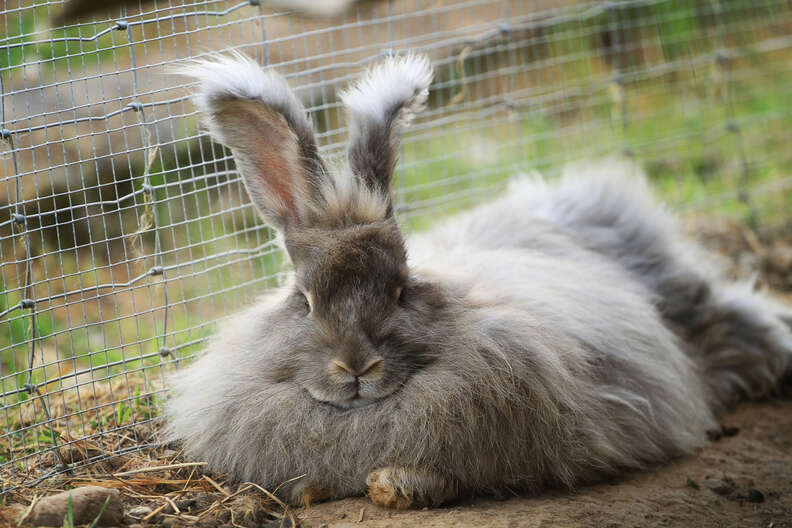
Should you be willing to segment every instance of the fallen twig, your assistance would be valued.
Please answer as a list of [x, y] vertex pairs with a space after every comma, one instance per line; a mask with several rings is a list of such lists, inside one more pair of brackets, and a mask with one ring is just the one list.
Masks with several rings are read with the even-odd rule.
[[232, 494], [229, 493], [229, 492], [216, 482], [207, 475], [203, 475], [203, 479], [205, 480], [221, 493], [227, 497]]
[[140, 520], [144, 521], [144, 522], [150, 519], [158, 514], [164, 510], [168, 505], [167, 501], [152, 511]]
[[204, 466], [209, 464], [206, 462], [188, 462], [186, 463], [170, 464], [168, 465], [151, 467], [128, 471], [120, 473], [112, 474], [112, 476], [117, 477], [131, 476], [137, 474], [169, 469], [175, 469], [187, 467]]
[[173, 500], [166, 496], [164, 497], [163, 497], [171, 507], [175, 513], [175, 514], [180, 515], [181, 513], [180, 509], [177, 506]]
[[288, 507], [283, 501], [278, 498], [273, 494], [264, 488], [254, 483], [248, 483], [259, 490], [272, 500], [274, 501], [286, 511]]

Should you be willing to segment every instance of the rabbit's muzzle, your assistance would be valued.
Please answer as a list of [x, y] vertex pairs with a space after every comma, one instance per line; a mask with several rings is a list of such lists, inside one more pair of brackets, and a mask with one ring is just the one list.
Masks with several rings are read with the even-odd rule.
[[309, 384], [306, 388], [311, 397], [320, 402], [346, 409], [362, 407], [383, 399], [395, 392], [396, 386], [390, 387], [381, 383], [385, 369], [385, 360], [380, 357], [374, 357], [357, 364], [338, 358], [334, 358], [329, 361], [325, 370], [325, 376], [315, 384]]

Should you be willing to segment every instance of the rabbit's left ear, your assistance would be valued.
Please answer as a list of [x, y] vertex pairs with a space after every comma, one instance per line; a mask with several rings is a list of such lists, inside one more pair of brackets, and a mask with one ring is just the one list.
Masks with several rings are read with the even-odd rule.
[[347, 111], [350, 130], [349, 162], [352, 172], [371, 190], [390, 200], [390, 186], [398, 154], [400, 132], [425, 105], [433, 73], [428, 56], [411, 54], [401, 57], [390, 57], [369, 70], [360, 80], [340, 96]]
[[327, 172], [318, 151], [311, 123], [301, 103], [292, 92], [284, 79], [273, 71], [264, 70], [250, 58], [238, 54], [229, 56], [219, 56], [210, 60], [193, 62], [180, 71], [200, 81], [200, 88], [195, 98], [195, 103], [205, 116], [209, 131], [213, 138], [231, 148], [252, 200], [266, 221], [283, 232], [291, 228], [308, 227], [323, 208], [321, 190], [327, 179]]

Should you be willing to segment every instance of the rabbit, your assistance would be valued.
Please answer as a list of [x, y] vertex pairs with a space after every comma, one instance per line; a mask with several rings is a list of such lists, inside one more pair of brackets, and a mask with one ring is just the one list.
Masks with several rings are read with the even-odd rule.
[[747, 287], [726, 282], [715, 267], [705, 268], [699, 249], [684, 239], [670, 215], [655, 203], [640, 171], [633, 165], [609, 160], [571, 168], [556, 183], [529, 176], [516, 178], [502, 198], [450, 219], [427, 232], [404, 238], [396, 221], [391, 187], [401, 132], [425, 105], [433, 71], [427, 57], [411, 54], [390, 57], [369, 70], [342, 95], [350, 132], [347, 166], [332, 167], [322, 159], [306, 110], [281, 76], [238, 54], [191, 63], [183, 72], [199, 81], [195, 102], [212, 137], [230, 148], [249, 194], [264, 221], [276, 229], [293, 268], [286, 284], [224, 323], [203, 354], [173, 377], [166, 411], [169, 439], [181, 441], [187, 456], [208, 462], [208, 468], [265, 486], [293, 505], [366, 494], [379, 506], [402, 509], [441, 505], [467, 496], [576, 486], [687, 454], [703, 444], [719, 413], [740, 398], [766, 396], [792, 365], [792, 320], [787, 309]]

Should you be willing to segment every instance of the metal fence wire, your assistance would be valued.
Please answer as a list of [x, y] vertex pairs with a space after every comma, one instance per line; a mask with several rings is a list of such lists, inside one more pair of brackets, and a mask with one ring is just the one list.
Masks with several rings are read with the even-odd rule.
[[785, 0], [539, 0], [366, 0], [336, 18], [319, 20], [269, 8], [258, 1], [162, 0], [51, 31], [46, 26], [59, 1], [7, 0], [0, 16], [0, 134], [3, 147], [0, 186], [0, 386], [1, 393], [0, 476], [4, 492], [82, 465], [157, 443], [155, 420], [166, 390], [165, 375], [200, 351], [203, 342], [233, 311], [279, 283], [282, 258], [269, 230], [254, 214], [228, 151], [211, 143], [199, 127], [185, 81], [169, 72], [173, 62], [235, 48], [282, 72], [307, 106], [326, 156], [340, 155], [347, 132], [336, 94], [365, 67], [388, 54], [414, 50], [430, 54], [437, 69], [428, 107], [406, 135], [395, 185], [399, 217], [407, 230], [424, 229], [436, 219], [501, 192], [509, 176], [534, 170], [550, 174], [567, 162], [617, 154], [634, 158], [643, 165], [659, 193], [683, 214], [730, 218], [761, 234], [788, 225], [792, 215], [792, 3]]

